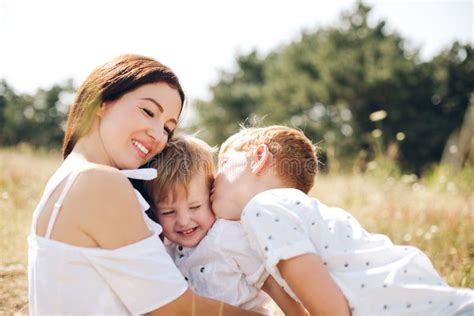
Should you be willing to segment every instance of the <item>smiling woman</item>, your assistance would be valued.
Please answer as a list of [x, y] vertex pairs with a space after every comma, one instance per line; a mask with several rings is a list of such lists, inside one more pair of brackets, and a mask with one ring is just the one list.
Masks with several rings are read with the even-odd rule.
[[[147, 162], [149, 158], [162, 151], [168, 139], [172, 134], [176, 126], [176, 121], [181, 109], [181, 101], [177, 91], [164, 82], [158, 82], [144, 85], [126, 94], [114, 101], [104, 102], [98, 112], [99, 122], [98, 134], [105, 150], [111, 160], [102, 162], [122, 169], [127, 168], [133, 169]], [[124, 155], [132, 150], [136, 155]], [[160, 103], [166, 105], [164, 110]]]
[[[177, 122], [177, 118], [181, 112], [185, 96], [177, 77], [170, 69], [160, 63], [146, 57], [131, 55], [125, 55], [95, 69], [79, 89], [69, 114], [63, 147], [64, 159], [69, 154], [80, 137], [84, 136], [92, 129], [92, 124], [97, 123], [96, 114], [104, 114], [107, 106], [117, 103], [124, 103], [131, 104], [140, 109], [151, 118], [156, 117], [155, 113], [163, 114], [164, 109], [161, 103], [165, 104], [169, 101], [171, 106], [177, 108], [177, 113], [170, 113], [169, 122], [165, 126], [168, 133], [172, 133]], [[158, 109], [154, 110], [151, 103], [157, 105]], [[152, 84], [156, 85], [157, 90], [153, 90]]]
[[194, 296], [158, 238], [163, 228], [148, 218], [144, 212], [149, 206], [138, 192], [134, 191], [127, 177], [150, 180], [156, 176], [156, 171], [146, 169], [134, 170], [163, 150], [176, 127], [184, 102], [184, 93], [177, 78], [169, 68], [150, 58], [136, 55], [123, 55], [94, 70], [79, 89], [69, 114], [63, 148], [64, 162], [51, 178], [33, 215], [31, 232], [29, 238], [29, 308], [31, 314], [109, 314], [141, 314], [188, 315], [191, 311], [197, 316], [225, 310], [226, 314], [241, 315], [248, 313], [212, 300]]

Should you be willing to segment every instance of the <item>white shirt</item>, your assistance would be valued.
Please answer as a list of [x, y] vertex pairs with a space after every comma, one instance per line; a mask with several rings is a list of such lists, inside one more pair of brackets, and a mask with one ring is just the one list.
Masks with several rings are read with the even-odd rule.
[[[32, 229], [28, 238], [29, 310], [31, 315], [72, 314], [111, 314], [118, 315], [147, 313], [172, 301], [181, 295], [187, 288], [187, 284], [169, 256], [159, 237], [162, 227], [149, 219], [144, 212], [143, 215], [148, 228], [153, 232], [152, 236], [138, 242], [113, 250], [97, 248], [80, 247], [49, 239], [55, 219], [54, 210], [45, 237], [36, 235], [36, 225], [37, 219], [52, 192], [64, 179], [68, 178], [65, 188], [58, 201], [59, 205], [78, 174], [91, 166], [81, 157], [71, 153], [49, 181], [42, 197], [33, 215]], [[150, 179], [150, 169], [146, 169], [123, 171], [130, 177]], [[150, 207], [136, 190], [137, 197], [143, 212]]]
[[245, 207], [241, 219], [251, 245], [258, 251], [268, 271], [287, 292], [296, 300], [296, 296], [279, 273], [277, 266], [279, 261], [307, 253], [314, 253], [320, 256], [332, 277], [347, 299], [354, 316], [359, 315], [453, 315], [457, 313], [474, 313], [474, 291], [467, 289], [457, 289], [449, 287], [436, 271], [427, 256], [415, 247], [394, 245], [386, 235], [370, 234], [362, 228], [356, 219], [342, 209], [327, 206], [296, 189], [274, 189], [257, 194]]
[[258, 255], [250, 246], [239, 222], [217, 219], [206, 235], [196, 247], [189, 248], [177, 245], [166, 240], [167, 247], [178, 268], [184, 276], [190, 286], [197, 294], [224, 302], [242, 308], [270, 315], [271, 311], [266, 305], [272, 300], [260, 289], [268, 275], [265, 271], [262, 261], [258, 259]]

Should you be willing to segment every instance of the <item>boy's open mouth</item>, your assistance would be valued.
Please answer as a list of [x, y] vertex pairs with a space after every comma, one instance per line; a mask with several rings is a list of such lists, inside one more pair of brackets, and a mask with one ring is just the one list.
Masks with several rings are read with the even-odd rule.
[[186, 230], [178, 231], [179, 234], [184, 236], [185, 237], [191, 236], [198, 228], [198, 226], [195, 226], [197, 227], [191, 228]]

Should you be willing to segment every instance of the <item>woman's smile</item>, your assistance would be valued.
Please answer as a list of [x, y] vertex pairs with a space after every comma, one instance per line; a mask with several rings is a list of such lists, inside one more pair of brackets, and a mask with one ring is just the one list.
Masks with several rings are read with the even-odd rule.
[[132, 139], [132, 143], [134, 146], [140, 157], [144, 158], [147, 156], [150, 151], [147, 147], [138, 141], [134, 139]]

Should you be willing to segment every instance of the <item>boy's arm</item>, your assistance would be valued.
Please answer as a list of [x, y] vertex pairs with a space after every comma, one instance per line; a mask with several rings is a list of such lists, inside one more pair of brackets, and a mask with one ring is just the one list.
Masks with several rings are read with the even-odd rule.
[[282, 276], [293, 291], [311, 315], [351, 315], [347, 301], [341, 291], [331, 277], [328, 272], [319, 256], [309, 253], [286, 260], [281, 260], [278, 264], [278, 268]]
[[305, 308], [300, 304], [291, 298], [286, 292], [276, 281], [272, 276], [269, 276], [263, 285], [262, 288], [274, 301], [286, 315], [298, 315], [305, 316], [309, 315]]

